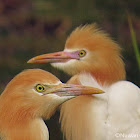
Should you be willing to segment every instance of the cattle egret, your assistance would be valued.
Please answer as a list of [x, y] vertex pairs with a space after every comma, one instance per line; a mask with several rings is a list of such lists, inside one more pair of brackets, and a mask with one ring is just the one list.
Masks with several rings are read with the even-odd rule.
[[91, 73], [94, 78], [100, 83], [104, 84], [111, 84], [117, 81], [126, 79], [125, 78], [125, 71], [124, 64], [122, 60], [120, 51], [121, 51], [119, 45], [114, 42], [109, 36], [109, 35], [98, 29], [97, 28], [95, 24], [91, 25], [87, 25], [82, 27], [81, 26], [75, 29], [71, 34], [66, 41], [65, 47], [64, 51], [49, 54], [45, 54], [40, 56], [35, 57], [29, 60], [28, 63], [44, 63], [51, 62], [53, 66], [63, 70], [63, 71], [69, 73], [67, 74], [75, 75], [80, 73], [84, 71], [87, 72]]
[[[125, 79], [125, 72], [124, 63], [122, 59], [121, 53], [121, 49], [118, 44], [111, 39], [108, 34], [98, 29], [95, 24], [78, 27], [73, 31], [66, 41], [65, 47], [64, 51], [60, 52], [53, 53], [41, 55], [33, 58], [28, 61], [28, 63], [46, 63], [50, 62], [53, 66], [58, 68], [69, 74], [74, 75], [68, 82], [69, 83], [77, 84], [88, 85], [96, 87], [103, 89], [106, 93], [100, 96], [96, 95], [87, 97], [81, 96], [75, 98], [63, 104], [61, 108], [60, 113], [61, 128], [67, 140], [113, 140], [118, 138], [115, 134], [122, 132], [122, 136], [126, 132], [133, 132], [129, 130], [130, 126], [133, 129], [132, 125], [136, 123], [135, 119], [139, 121], [138, 116], [138, 108], [134, 108], [139, 104], [139, 88], [133, 84], [126, 81], [121, 81]], [[130, 110], [129, 103], [133, 106]], [[133, 114], [130, 113], [135, 111], [135, 113]], [[132, 119], [132, 123], [128, 123], [131, 121]], [[136, 126], [140, 126], [139, 124]]]
[[49, 139], [48, 130], [42, 118], [44, 118], [49, 119], [53, 114], [58, 106], [64, 102], [78, 95], [91, 95], [89, 94], [104, 92], [96, 88], [82, 86], [76, 85], [64, 84], [59, 81], [60, 80], [50, 73], [40, 69], [29, 69], [31, 70], [26, 70], [17, 75], [14, 79], [12, 79], [3, 92], [0, 97], [0, 130], [1, 138], [5, 140], [47, 140]]

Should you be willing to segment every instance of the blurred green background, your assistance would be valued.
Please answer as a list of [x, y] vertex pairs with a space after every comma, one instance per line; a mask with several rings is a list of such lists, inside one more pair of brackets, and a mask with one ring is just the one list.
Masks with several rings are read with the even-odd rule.
[[[140, 44], [140, 0], [98, 0], [0, 0], [0, 91], [2, 92], [7, 83], [17, 74], [24, 69], [31, 68], [41, 68], [51, 72], [57, 76], [61, 81], [66, 82], [70, 77], [62, 72], [53, 68], [48, 64], [27, 64], [26, 61], [35, 56], [40, 54], [63, 50], [66, 38], [70, 34], [73, 29], [82, 24], [92, 23], [96, 22], [100, 27], [111, 35], [114, 40], [118, 42], [123, 49], [123, 53], [127, 75], [127, 80], [131, 81], [139, 86], [140, 86], [140, 73], [132, 43], [128, 21], [127, 12], [131, 18], [133, 26], [136, 36], [138, 47]], [[59, 117], [59, 111], [47, 122], [50, 132], [50, 140], [57, 140], [62, 139], [62, 134], [60, 133], [58, 115]]]

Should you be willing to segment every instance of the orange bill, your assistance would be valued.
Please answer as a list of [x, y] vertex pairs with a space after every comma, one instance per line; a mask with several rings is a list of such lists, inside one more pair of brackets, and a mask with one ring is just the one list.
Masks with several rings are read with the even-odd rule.
[[47, 89], [47, 91], [43, 93], [44, 95], [49, 94], [56, 94], [60, 96], [73, 96], [84, 95], [88, 95], [97, 94], [104, 93], [104, 91], [100, 89], [94, 87], [86, 86], [78, 85], [68, 84], [64, 84], [62, 83], [58, 85], [51, 85], [51, 88], [49, 89]]
[[62, 52], [58, 52], [46, 54], [40, 55], [32, 58], [26, 63], [53, 63], [62, 62], [66, 62], [72, 59], [80, 59], [78, 57], [70, 52], [60, 51]]

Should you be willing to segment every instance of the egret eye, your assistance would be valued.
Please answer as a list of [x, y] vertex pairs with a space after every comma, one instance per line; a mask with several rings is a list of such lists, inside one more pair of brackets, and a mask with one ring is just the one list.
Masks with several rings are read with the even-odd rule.
[[86, 51], [82, 50], [81, 51], [80, 50], [78, 54], [80, 57], [84, 57], [86, 55]]
[[38, 84], [38, 86], [37, 84], [35, 88], [36, 90], [36, 91], [40, 92], [44, 92], [46, 88], [45, 87], [44, 85]]

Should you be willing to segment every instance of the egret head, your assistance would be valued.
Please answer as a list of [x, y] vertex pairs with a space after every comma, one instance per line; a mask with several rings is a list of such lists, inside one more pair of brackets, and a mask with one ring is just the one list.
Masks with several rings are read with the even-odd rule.
[[46, 119], [50, 118], [57, 108], [60, 105], [64, 102], [79, 95], [90, 95], [96, 93], [96, 94], [104, 92], [101, 90], [96, 88], [77, 85], [74, 85], [64, 84], [56, 77], [50, 73], [46, 71], [39, 69], [29, 69], [31, 70], [26, 70], [17, 75], [16, 77], [12, 79], [10, 83], [9, 83], [0, 97], [0, 111], [1, 119], [4, 124], [4, 119], [7, 123], [7, 119], [11, 119], [9, 120], [15, 121], [14, 124], [16, 123], [20, 124], [20, 122], [25, 123], [23, 122], [34, 118], [41, 118], [45, 117]]
[[50, 62], [53, 66], [58, 68], [61, 69], [69, 74], [74, 75], [84, 71], [93, 74], [94, 77], [102, 82], [106, 79], [108, 83], [116, 82], [114, 81], [125, 79], [125, 73], [124, 64], [121, 55], [121, 49], [118, 44], [111, 39], [108, 34], [101, 30], [99, 30], [95, 24], [91, 24], [91, 25], [80, 26], [73, 31], [67, 39], [66, 42], [64, 51], [60, 52], [53, 53], [41, 55], [33, 58], [28, 61], [28, 63], [46, 63]]

